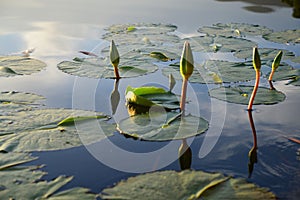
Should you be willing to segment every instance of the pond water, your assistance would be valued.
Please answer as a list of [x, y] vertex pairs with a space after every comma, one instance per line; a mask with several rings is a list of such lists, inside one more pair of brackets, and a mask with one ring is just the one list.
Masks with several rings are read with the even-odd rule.
[[[27, 0], [23, 1], [5, 0], [0, 2], [0, 20], [1, 24], [0, 35], [0, 55], [17, 54], [28, 48], [36, 48], [31, 56], [47, 63], [47, 69], [31, 75], [6, 78], [0, 78], [0, 91], [18, 91], [31, 92], [42, 95], [46, 98], [44, 107], [55, 108], [72, 108], [98, 111], [111, 115], [110, 94], [114, 86], [114, 80], [77, 77], [61, 72], [56, 65], [63, 60], [70, 60], [79, 55], [78, 50], [84, 50], [98, 53], [100, 48], [109, 44], [101, 39], [105, 27], [116, 24], [143, 22], [148, 23], [170, 23], [176, 25], [178, 34], [188, 36], [196, 34], [199, 27], [216, 23], [241, 23], [258, 24], [278, 31], [282, 30], [300, 28], [300, 19], [296, 17], [295, 10], [286, 3], [276, 0], [271, 1], [189, 0], [142, 1], [132, 0], [123, 1], [91, 0], [73, 2], [57, 0]], [[282, 82], [275, 82], [275, 87], [286, 94], [286, 100], [279, 104], [268, 106], [260, 105], [255, 107], [253, 114], [258, 139], [258, 162], [254, 166], [252, 176], [248, 179], [248, 154], [253, 144], [253, 137], [245, 105], [226, 103], [208, 97], [208, 90], [214, 85], [190, 84], [188, 90], [192, 103], [187, 106], [188, 112], [199, 114], [211, 123], [208, 133], [189, 139], [188, 142], [192, 150], [192, 169], [213, 172], [219, 172], [236, 177], [242, 177], [260, 186], [269, 188], [281, 199], [297, 199], [300, 195], [300, 171], [299, 144], [289, 141], [287, 137], [299, 138], [300, 131], [299, 118], [299, 88]], [[115, 132], [113, 136], [92, 145], [77, 147], [66, 150], [32, 153], [40, 158], [30, 164], [45, 164], [44, 170], [48, 173], [43, 179], [50, 180], [60, 175], [74, 176], [74, 180], [62, 188], [86, 187], [97, 193], [123, 179], [145, 172], [159, 170], [181, 170], [177, 156], [181, 141], [167, 142], [154, 142], [138, 141]], [[119, 85], [121, 100], [113, 119], [118, 122], [128, 116], [123, 95], [127, 86], [155, 85], [168, 87], [168, 81], [159, 71], [139, 78], [121, 79]], [[300, 44], [294, 45], [277, 44], [258, 38], [252, 38], [259, 41], [259, 47], [271, 47], [287, 49], [294, 52], [296, 56], [300, 56]], [[205, 56], [195, 55], [199, 63], [208, 58], [225, 58], [224, 54], [210, 54]], [[181, 83], [177, 83], [174, 89], [174, 93], [180, 93]], [[300, 68], [299, 64], [292, 63], [295, 68]], [[260, 84], [267, 86], [267, 81]], [[156, 151], [160, 153], [150, 154]]]

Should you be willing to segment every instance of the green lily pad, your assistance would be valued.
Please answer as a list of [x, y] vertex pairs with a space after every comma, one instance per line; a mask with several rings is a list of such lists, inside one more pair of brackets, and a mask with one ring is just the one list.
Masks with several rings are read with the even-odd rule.
[[298, 56], [292, 59], [291, 60], [291, 61], [296, 63], [300, 63], [300, 56]]
[[189, 38], [191, 45], [192, 50], [195, 52], [237, 52], [244, 49], [252, 49], [254, 45], [256, 47], [256, 43], [252, 41], [240, 38], [233, 37], [215, 36], [217, 37], [207, 36], [195, 36], [197, 37], [193, 37]]
[[[215, 83], [217, 84], [235, 82], [252, 80], [255, 79], [255, 72], [253, 69], [251, 62], [236, 62], [218, 61], [214, 61], [210, 60], [200, 65], [196, 65], [193, 73], [189, 79], [189, 82], [198, 83]], [[163, 75], [168, 76], [171, 74], [173, 75], [175, 79], [182, 79], [180, 73], [180, 69], [179, 64], [172, 64], [162, 69]]]
[[[142, 47], [159, 47], [165, 45], [170, 45], [178, 43], [181, 39], [179, 37], [173, 34], [169, 34], [174, 32], [177, 28], [176, 26], [169, 24], [164, 24], [142, 23], [137, 23], [135, 24], [120, 24], [111, 26], [106, 29], [107, 33], [103, 35], [103, 39], [110, 41], [113, 40], [119, 45], [117, 49], [125, 49], [129, 50], [138, 49]], [[128, 31], [128, 27], [135, 27], [134, 31]]]
[[38, 166], [18, 166], [20, 165], [33, 160], [37, 158], [32, 157], [28, 154], [24, 153], [0, 153], [0, 199], [47, 199], [51, 200], [60, 199], [95, 199], [97, 195], [90, 193], [89, 189], [83, 188], [74, 188], [57, 192], [59, 190], [65, 185], [72, 180], [72, 177], [66, 177], [60, 176], [49, 182], [41, 180], [41, 179], [47, 172], [40, 171]]
[[300, 86], [300, 76], [297, 76], [293, 78], [288, 84], [290, 84], [296, 86]]
[[300, 43], [300, 29], [296, 29], [298, 30], [288, 30], [276, 32], [271, 33], [263, 35], [263, 38], [267, 40], [269, 40], [273, 42], [280, 43], [288, 43], [293, 44]]
[[[0, 151], [7, 152], [21, 152], [40, 151], [64, 149], [82, 145], [82, 139], [86, 143], [92, 143], [100, 140], [113, 134], [116, 126], [107, 122], [109, 117], [100, 113], [88, 111], [61, 109], [42, 109], [40, 110], [32, 110], [13, 113], [12, 115], [4, 116], [0, 116]], [[103, 130], [104, 134], [99, 134], [99, 126]], [[80, 131], [78, 128], [80, 125]]]
[[163, 141], [183, 139], [198, 135], [205, 132], [208, 128], [208, 123], [205, 119], [195, 116], [189, 115], [182, 117], [180, 113], [170, 112], [165, 113], [159, 112], [154, 112], [149, 113], [136, 115], [123, 120], [117, 125], [118, 130], [123, 134], [131, 136], [142, 140], [157, 141]]
[[[114, 68], [109, 63], [108, 59], [104, 59], [91, 57], [89, 58], [77, 58], [72, 61], [64, 61], [58, 64], [58, 68], [64, 72], [70, 74], [83, 77], [96, 78], [115, 78], [114, 72]], [[126, 78], [140, 76], [154, 72], [159, 68], [151, 62], [154, 60], [148, 56], [142, 54], [138, 52], [130, 52], [125, 55], [121, 56], [119, 69], [119, 73], [122, 78]]]
[[178, 109], [180, 108], [179, 103], [179, 97], [174, 94], [174, 93], [167, 91], [162, 88], [154, 87], [152, 86], [133, 88], [129, 85], [126, 90], [126, 99], [127, 103], [142, 106], [149, 107], [155, 105], [161, 106], [165, 108], [170, 110], [174, 109]]
[[4, 92], [0, 92], [0, 105], [1, 103], [6, 104], [10, 103], [21, 104], [28, 104], [37, 103], [37, 102], [45, 99], [45, 98], [39, 95], [34, 94], [32, 93], [28, 93], [13, 91], [6, 91]]
[[276, 199], [275, 195], [266, 188], [261, 188], [252, 183], [248, 183], [245, 179], [228, 177], [218, 173], [210, 173], [199, 171], [185, 170], [180, 172], [170, 171], [166, 171], [143, 174], [120, 182], [112, 188], [107, 188], [102, 191], [100, 195], [102, 199], [154, 199], [158, 200], [163, 199], [171, 199], [176, 200], [187, 199], [191, 200], [196, 199], [253, 199]]
[[[286, 60], [291, 59], [295, 57], [295, 55], [294, 53], [287, 50], [283, 50], [268, 48], [261, 48], [259, 49], [258, 49], [260, 56], [261, 60], [264, 61], [270, 61], [270, 66], [271, 64], [271, 63], [276, 56], [280, 50], [283, 52], [283, 60]], [[252, 59], [253, 50], [251, 49], [244, 49], [234, 53], [234, 56], [238, 57], [236, 58], [247, 59]]]
[[19, 75], [29, 75], [40, 71], [46, 67], [45, 63], [36, 59], [26, 57], [18, 56], [1, 56], [0, 59], [0, 77], [7, 77]]
[[[36, 158], [29, 155], [30, 154], [24, 153], [0, 153], [0, 172], [7, 169], [18, 165], [23, 164], [27, 162], [35, 160]], [[1, 181], [0, 186], [2, 182], [3, 181]]]
[[244, 36], [246, 35], [257, 36], [272, 33], [272, 30], [264, 26], [256, 25], [252, 24], [238, 23], [230, 23], [226, 24], [220, 23], [216, 23], [218, 24], [214, 24], [211, 26], [205, 26], [198, 29], [198, 32], [203, 33], [214, 36], [236, 37]]
[[[238, 104], [242, 104], [247, 105], [251, 96], [253, 88], [252, 86], [237, 86], [235, 87], [221, 87], [212, 89], [209, 91], [209, 95], [214, 98], [225, 101]], [[257, 105], [260, 104], [268, 105], [271, 104], [275, 104], [281, 102], [285, 100], [285, 96], [282, 92], [275, 90], [270, 90], [269, 88], [259, 87], [253, 104]]]

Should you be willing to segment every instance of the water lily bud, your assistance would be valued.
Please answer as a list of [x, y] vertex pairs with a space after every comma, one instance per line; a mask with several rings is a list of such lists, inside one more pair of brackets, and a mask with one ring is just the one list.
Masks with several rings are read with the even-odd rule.
[[282, 51], [279, 51], [274, 60], [272, 64], [272, 70], [274, 71], [279, 67], [283, 53]]
[[194, 63], [192, 51], [189, 43], [186, 41], [184, 44], [184, 45], [181, 57], [180, 64], [180, 72], [183, 78], [188, 79], [191, 75], [193, 72], [194, 67]]
[[254, 47], [253, 50], [253, 66], [256, 71], [260, 71], [261, 67], [261, 62], [259, 53], [257, 47]]
[[115, 45], [114, 41], [112, 39], [110, 49], [110, 58], [111, 64], [115, 67], [117, 67], [119, 63], [120, 59], [120, 57], [116, 46]]

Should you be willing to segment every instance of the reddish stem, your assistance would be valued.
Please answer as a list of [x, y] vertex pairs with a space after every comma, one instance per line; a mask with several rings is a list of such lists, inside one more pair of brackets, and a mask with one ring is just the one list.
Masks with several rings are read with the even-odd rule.
[[256, 78], [255, 85], [254, 87], [249, 101], [248, 108], [249, 111], [252, 111], [252, 106], [257, 92], [259, 85], [260, 74], [260, 70], [256, 70]]
[[270, 87], [271, 90], [275, 90], [275, 89], [272, 82], [273, 75], [275, 71], [272, 70], [270, 74], [268, 79]]
[[114, 71], [115, 77], [116, 79], [120, 79], [119, 73], [118, 70], [118, 66], [114, 66]]

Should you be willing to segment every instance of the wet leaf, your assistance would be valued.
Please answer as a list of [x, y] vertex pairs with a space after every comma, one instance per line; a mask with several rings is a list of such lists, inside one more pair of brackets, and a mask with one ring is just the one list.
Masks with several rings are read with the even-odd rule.
[[40, 71], [46, 67], [45, 63], [36, 59], [26, 57], [18, 56], [0, 56], [0, 77], [7, 77], [19, 75], [29, 75]]
[[154, 51], [149, 54], [151, 57], [152, 57], [162, 61], [167, 61], [171, 59], [165, 55], [165, 54], [161, 52], [156, 52]]
[[[18, 112], [8, 116], [0, 116], [0, 120], [7, 120], [12, 123], [0, 123], [0, 151], [11, 152], [21, 152], [40, 151], [64, 149], [82, 145], [82, 142], [91, 143], [101, 140], [108, 136], [112, 135], [115, 129], [115, 125], [107, 123], [108, 116], [99, 113], [88, 111], [61, 109], [42, 109], [40, 110], [33, 110]], [[101, 134], [101, 129], [105, 133]]]
[[[209, 95], [214, 98], [232, 103], [242, 104], [247, 105], [249, 101], [253, 88], [252, 86], [238, 86], [234, 87], [221, 87], [212, 89], [209, 91]], [[271, 90], [268, 88], [259, 87], [254, 101], [254, 104], [258, 105], [259, 104], [266, 104], [264, 105], [275, 104], [281, 102], [285, 100], [285, 96], [282, 92], [275, 90]]]
[[260, 188], [252, 183], [248, 183], [245, 179], [228, 177], [218, 173], [210, 173], [199, 171], [185, 170], [180, 172], [168, 171], [157, 172], [144, 174], [121, 181], [113, 187], [104, 189], [101, 193], [101, 198], [106, 199], [168, 199], [180, 200], [183, 199], [241, 199], [276, 199], [275, 195], [266, 188]]
[[238, 23], [230, 23], [226, 24], [220, 23], [216, 23], [218, 24], [214, 24], [211, 26], [204, 26], [198, 29], [198, 32], [203, 33], [214, 36], [236, 37], [237, 37], [249, 35], [254, 36], [258, 36], [266, 34], [272, 33], [272, 30], [264, 26], [256, 25], [252, 24]]
[[162, 112], [150, 111], [149, 113], [136, 115], [123, 120], [118, 124], [118, 128], [121, 133], [143, 140], [158, 141], [163, 141], [172, 140], [183, 139], [198, 135], [205, 132], [208, 128], [208, 122], [204, 119], [200, 117], [189, 115], [183, 117], [179, 116], [177, 112]]
[[[240, 63], [236, 62], [218, 61], [207, 61], [203, 64], [199, 65], [195, 65], [195, 69], [193, 73], [189, 79], [189, 82], [198, 83], [214, 83], [218, 84], [225, 83], [235, 82], [251, 80], [255, 79], [255, 72], [251, 62], [246, 62]], [[173, 64], [162, 69], [163, 75], [168, 76], [171, 74], [173, 75], [175, 79], [181, 79], [179, 71], [179, 64]]]
[[269, 40], [273, 42], [280, 43], [288, 43], [293, 44], [300, 43], [300, 29], [296, 29], [298, 30], [288, 30], [276, 32], [271, 33], [263, 35], [263, 38], [267, 40]]

